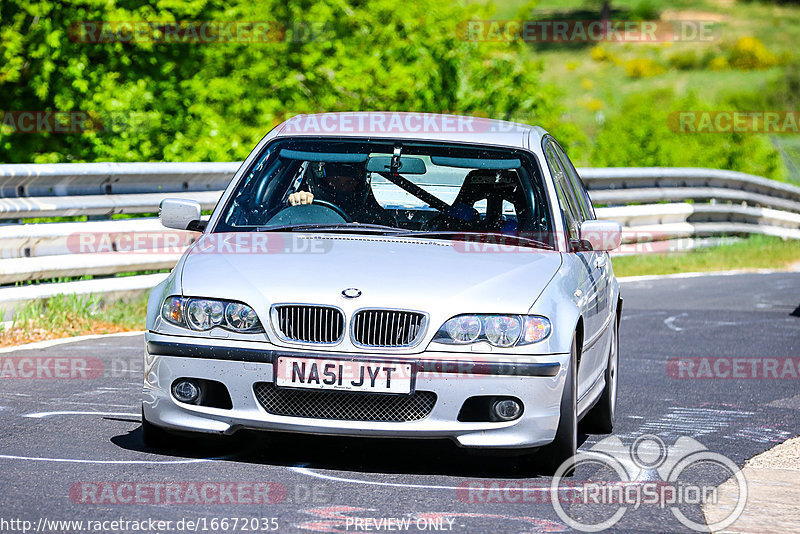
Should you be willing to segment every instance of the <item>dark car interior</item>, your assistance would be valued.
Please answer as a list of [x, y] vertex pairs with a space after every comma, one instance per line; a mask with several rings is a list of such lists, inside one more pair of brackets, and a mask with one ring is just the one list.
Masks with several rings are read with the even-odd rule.
[[[537, 172], [517, 159], [461, 158], [428, 156], [430, 152], [419, 146], [408, 156], [396, 157], [376, 156], [376, 148], [350, 147], [364, 152], [316, 152], [276, 149], [267, 154], [239, 186], [217, 231], [241, 231], [290, 225], [325, 225], [348, 224], [380, 225], [408, 231], [485, 233], [515, 235], [521, 232], [535, 232], [546, 235], [550, 227], [544, 190]], [[299, 191], [313, 193], [313, 203], [293, 206], [288, 198]], [[468, 150], [460, 149], [457, 156], [475, 156]]]

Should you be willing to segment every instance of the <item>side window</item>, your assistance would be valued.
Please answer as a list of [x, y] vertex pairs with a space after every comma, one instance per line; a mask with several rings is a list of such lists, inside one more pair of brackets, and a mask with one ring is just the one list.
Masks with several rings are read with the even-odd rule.
[[595, 213], [590, 198], [586, 189], [576, 170], [562, 148], [558, 144], [553, 143], [555, 151], [556, 151], [568, 177], [570, 185], [579, 203], [584, 220], [596, 219]]
[[580, 225], [583, 219], [578, 203], [573, 195], [572, 188], [568, 186], [566, 173], [553, 147], [552, 143], [548, 142], [545, 146], [545, 158], [553, 176], [557, 195], [562, 212], [564, 215], [567, 227], [567, 232], [570, 240], [578, 240]]

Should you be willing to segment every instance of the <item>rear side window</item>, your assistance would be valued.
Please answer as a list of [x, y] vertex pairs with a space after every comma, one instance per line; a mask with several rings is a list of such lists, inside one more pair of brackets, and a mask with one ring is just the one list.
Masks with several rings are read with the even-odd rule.
[[568, 184], [568, 177], [552, 143], [548, 141], [545, 146], [545, 158], [547, 162], [554, 179], [556, 191], [565, 221], [568, 235], [570, 241], [579, 240], [580, 232], [580, 224], [584, 219], [578, 201], [575, 197], [572, 187]]
[[576, 170], [564, 151], [557, 143], [551, 142], [567, 175], [570, 188], [574, 190], [574, 195], [578, 202], [584, 220], [589, 220], [596, 219], [595, 213], [588, 193]]

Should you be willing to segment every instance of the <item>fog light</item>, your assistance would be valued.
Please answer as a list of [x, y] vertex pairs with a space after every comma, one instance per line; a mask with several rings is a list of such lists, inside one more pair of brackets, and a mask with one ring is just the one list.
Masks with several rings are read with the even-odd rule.
[[194, 380], [186, 379], [180, 379], [173, 384], [172, 389], [173, 396], [180, 402], [184, 403], [193, 404], [199, 399], [200, 393], [200, 387]]
[[497, 400], [492, 406], [492, 412], [499, 420], [508, 421], [518, 418], [521, 412], [521, 406], [517, 401], [509, 399]]

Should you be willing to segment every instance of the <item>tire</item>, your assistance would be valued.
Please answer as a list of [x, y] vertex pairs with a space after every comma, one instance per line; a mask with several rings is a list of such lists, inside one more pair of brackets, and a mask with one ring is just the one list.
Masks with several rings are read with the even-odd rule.
[[581, 429], [594, 434], [610, 434], [613, 430], [615, 421], [618, 386], [619, 354], [619, 326], [616, 320], [614, 324], [608, 360], [604, 376], [605, 382], [605, 387], [596, 405], [586, 414], [581, 422]]
[[145, 419], [143, 406], [141, 419], [142, 429], [142, 435], [143, 441], [146, 447], [159, 449], [168, 448], [171, 441], [173, 441], [167, 431], [162, 428], [154, 425]]
[[[570, 358], [560, 406], [560, 416], [555, 438], [553, 442], [539, 450], [536, 459], [539, 468], [550, 474], [554, 473], [563, 463], [572, 460], [577, 453], [577, 370], [578, 352], [576, 338], [573, 336]], [[565, 475], [570, 476], [573, 471], [572, 466], [566, 470]]]

